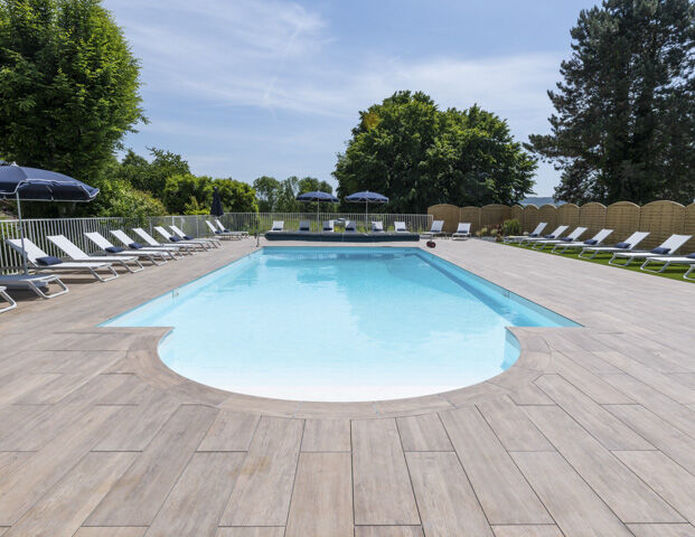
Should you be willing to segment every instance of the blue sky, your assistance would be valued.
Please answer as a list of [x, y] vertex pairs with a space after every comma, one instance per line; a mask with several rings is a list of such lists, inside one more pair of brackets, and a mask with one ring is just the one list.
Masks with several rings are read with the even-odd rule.
[[[559, 62], [570, 54], [569, 31], [582, 8], [591, 7], [596, 2], [576, 0], [533, 0], [525, 3], [512, 0], [429, 1], [401, 0], [337, 0], [290, 2], [275, 0], [178, 0], [144, 2], [140, 0], [104, 0], [122, 26], [136, 56], [141, 58], [144, 106], [150, 123], [127, 137], [125, 145], [144, 155], [149, 145], [180, 153], [188, 160], [194, 173], [252, 181], [259, 176], [314, 176], [334, 182], [330, 175], [361, 110], [401, 89], [421, 90], [431, 95], [441, 107], [466, 108], [475, 103], [507, 119], [516, 138], [525, 141], [529, 133], [548, 132], [547, 116], [553, 111], [545, 92], [559, 80]], [[559, 176], [550, 166], [542, 165], [538, 173], [536, 190], [539, 195], [551, 195]]]

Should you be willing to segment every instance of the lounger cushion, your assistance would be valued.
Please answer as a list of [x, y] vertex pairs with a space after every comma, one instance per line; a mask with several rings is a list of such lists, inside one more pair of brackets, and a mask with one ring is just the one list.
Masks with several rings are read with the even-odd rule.
[[221, 234], [222, 232], [218, 230], [217, 230], [213, 233], [217, 234]]
[[652, 253], [660, 255], [664, 255], [669, 253], [670, 252], [670, 248], [661, 247], [657, 247], [653, 249], [652, 248], [651, 253]]
[[109, 246], [111, 247], [106, 247], [104, 250], [107, 252], [116, 254], [124, 251], [124, 249], [123, 247], [115, 246]]
[[555, 237], [556, 236], [552, 234], [548, 234], [544, 236], [545, 238], [550, 239], [554, 239]]
[[143, 245], [137, 242], [133, 242], [129, 244], [129, 247], [132, 249], [142, 249], [143, 247]]
[[534, 238], [539, 236], [539, 234], [537, 233], [532, 233], [527, 236]]
[[626, 242], [620, 242], [615, 245], [616, 248], [625, 249], [629, 248], [630, 247], [630, 243]]
[[193, 240], [193, 238], [187, 235], [185, 235], [182, 237], [186, 240]]
[[595, 245], [599, 242], [595, 239], [589, 239], [584, 241], [584, 244], [589, 246], [594, 245]]
[[560, 240], [567, 242], [573, 242], [573, 239], [569, 237], [565, 237], [560, 239]]
[[36, 259], [37, 264], [44, 266], [50, 266], [60, 264], [63, 262], [60, 258], [53, 256], [46, 256], [37, 258]]
[[695, 259], [695, 252], [687, 255], [685, 256], [688, 258]]
[[177, 237], [171, 236], [169, 238], [171, 242], [179, 242], [181, 239]]

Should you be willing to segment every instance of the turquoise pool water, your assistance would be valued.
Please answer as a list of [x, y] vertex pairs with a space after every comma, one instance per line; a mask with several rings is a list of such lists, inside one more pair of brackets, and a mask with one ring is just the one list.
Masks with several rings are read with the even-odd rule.
[[173, 326], [158, 350], [163, 361], [179, 374], [204, 384], [245, 394], [288, 399], [332, 401], [376, 400], [427, 395], [470, 385], [495, 376], [513, 364], [519, 352], [506, 326], [577, 326], [573, 322], [418, 248], [362, 247], [267, 247], [111, 320], [102, 326]]

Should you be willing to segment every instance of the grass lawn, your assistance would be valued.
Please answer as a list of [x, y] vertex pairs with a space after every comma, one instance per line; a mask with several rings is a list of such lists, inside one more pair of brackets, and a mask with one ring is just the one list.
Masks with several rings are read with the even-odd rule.
[[[571, 258], [581, 261], [605, 265], [617, 270], [628, 270], [646, 275], [658, 276], [675, 280], [686, 283], [695, 283], [687, 280], [683, 279], [683, 274], [688, 270], [688, 266], [684, 265], [671, 265], [666, 271], [656, 274], [639, 270], [644, 260], [636, 260], [626, 267], [617, 267], [607, 264], [612, 256], [609, 254], [601, 254], [592, 259], [587, 259], [579, 258], [578, 255], [581, 250], [574, 250], [570, 252], [561, 254], [557, 253], [551, 253], [551, 248], [549, 247], [541, 251], [536, 249], [536, 252], [540, 254], [546, 254]], [[531, 248], [513, 244], [497, 243], [506, 246], [531, 250]], [[657, 264], [653, 264], [654, 267], [659, 268]], [[692, 272], [689, 277], [694, 277]]]

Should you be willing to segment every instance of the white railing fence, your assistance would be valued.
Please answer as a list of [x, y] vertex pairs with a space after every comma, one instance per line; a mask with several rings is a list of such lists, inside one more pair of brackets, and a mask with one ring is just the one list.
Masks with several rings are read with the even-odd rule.
[[[97, 253], [93, 244], [85, 237], [84, 233], [97, 231], [116, 244], [118, 244], [108, 231], [121, 228], [136, 240], [131, 231], [132, 227], [143, 227], [159, 240], [164, 241], [154, 230], [154, 226], [167, 226], [173, 224], [181, 228], [186, 234], [197, 237], [207, 236], [211, 234], [204, 220], [210, 219], [210, 215], [183, 215], [175, 216], [148, 217], [144, 221], [130, 218], [83, 218], [29, 219], [23, 220], [25, 236], [49, 254], [60, 257], [64, 255], [45, 237], [52, 235], [64, 235], [86, 252]], [[273, 221], [283, 220], [286, 230], [298, 229], [300, 220], [308, 220], [311, 224], [312, 230], [321, 230], [323, 220], [341, 221], [350, 220], [357, 222], [358, 230], [367, 230], [369, 226], [364, 213], [317, 213], [312, 213], [227, 213], [220, 219], [227, 228], [234, 231], [247, 231], [252, 234], [257, 232], [262, 233], [270, 229]], [[7, 245], [6, 239], [20, 237], [18, 220], [0, 220], [0, 272], [11, 272], [19, 269], [22, 264], [21, 259], [15, 251]], [[382, 221], [385, 230], [393, 229], [395, 221], [405, 221], [409, 230], [416, 232], [427, 230], [431, 227], [432, 216], [424, 214], [386, 214], [377, 213], [369, 215], [369, 221]]]

